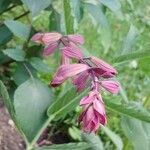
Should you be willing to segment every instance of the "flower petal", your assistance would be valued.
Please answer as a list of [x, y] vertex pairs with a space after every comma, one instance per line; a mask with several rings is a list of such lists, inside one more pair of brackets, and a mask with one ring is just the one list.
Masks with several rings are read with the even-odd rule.
[[62, 65], [69, 64], [70, 64], [70, 60], [62, 51], [61, 56], [61, 63]]
[[116, 81], [101, 81], [101, 86], [107, 90], [108, 91], [114, 94], [117, 94], [119, 91], [119, 83]]
[[97, 67], [101, 69], [105, 72], [107, 73], [105, 74], [112, 74], [110, 75], [115, 76], [117, 73], [116, 69], [114, 68], [110, 65], [104, 61], [100, 59], [93, 56], [92, 56], [90, 60], [92, 60], [90, 61], [96, 65], [96, 67]]
[[73, 34], [75, 35], [68, 35], [68, 38], [73, 42], [77, 44], [84, 44], [84, 40], [83, 36], [82, 36], [78, 34]]
[[90, 68], [86, 65], [84, 64], [66, 64], [68, 65], [64, 65], [60, 66], [57, 72], [54, 77], [53, 82], [52, 80], [51, 84], [53, 87], [57, 86], [61, 84], [67, 79], [70, 77], [74, 76]]
[[75, 44], [71, 43], [69, 45], [61, 49], [66, 56], [70, 58], [82, 59], [83, 57], [83, 55], [81, 51]]
[[51, 32], [53, 33], [44, 33], [42, 39], [43, 43], [46, 45], [53, 44], [51, 43], [58, 42], [58, 39], [59, 41], [62, 36], [61, 34], [56, 32]]
[[54, 42], [56, 43], [53, 43], [47, 46], [44, 50], [43, 55], [46, 56], [52, 54], [57, 47], [58, 45], [58, 43]]
[[86, 71], [83, 72], [78, 75], [73, 79], [73, 83], [76, 87], [77, 88], [77, 92], [78, 92], [82, 91], [85, 87], [86, 86], [89, 75], [90, 74]]

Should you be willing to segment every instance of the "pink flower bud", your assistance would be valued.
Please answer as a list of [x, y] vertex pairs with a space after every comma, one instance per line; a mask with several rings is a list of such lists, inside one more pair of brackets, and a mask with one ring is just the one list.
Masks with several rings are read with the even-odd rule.
[[37, 43], [43, 43], [42, 38], [44, 34], [42, 33], [37, 33], [30, 39], [33, 41]]

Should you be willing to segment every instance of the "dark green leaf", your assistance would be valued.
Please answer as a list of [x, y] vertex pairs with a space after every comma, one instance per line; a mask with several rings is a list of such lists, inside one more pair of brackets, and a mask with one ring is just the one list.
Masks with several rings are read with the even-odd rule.
[[52, 8], [52, 12], [49, 17], [49, 30], [52, 31], [56, 31], [61, 32], [61, 16], [56, 10]]
[[[29, 73], [26, 67], [28, 68], [32, 74], [32, 76], [36, 77], [36, 73], [33, 67], [27, 63], [18, 63], [12, 76], [13, 79], [16, 84], [16, 85], [20, 85], [21, 84], [30, 78], [30, 74]], [[25, 68], [25, 64], [26, 66]]]
[[0, 41], [0, 45], [2, 44], [6, 44], [9, 40], [10, 41], [13, 35], [12, 32], [8, 29], [9, 28], [4, 25], [1, 25], [0, 28], [0, 34], [1, 36]]
[[5, 49], [3, 52], [4, 54], [13, 59], [17, 61], [24, 61], [25, 57], [25, 52], [21, 49], [18, 48], [14, 49]]
[[94, 134], [94, 133], [89, 134], [85, 133], [83, 133], [82, 136], [84, 141], [85, 141], [91, 145], [91, 149], [89, 150], [104, 150], [103, 144], [99, 136]]
[[55, 144], [51, 146], [45, 146], [40, 148], [36, 148], [32, 150], [86, 150], [91, 147], [90, 146], [90, 145], [86, 143], [82, 142], [78, 143], [74, 143], [62, 144]]
[[149, 144], [150, 138], [150, 124], [133, 118], [126, 117], [122, 117], [121, 124], [123, 130], [128, 139], [131, 141], [134, 147], [134, 150], [140, 150], [144, 149], [145, 150], [149, 150], [150, 148], [150, 142]]
[[32, 66], [33, 67], [38, 71], [42, 73], [50, 73], [51, 71], [50, 67], [42, 61], [43, 60], [37, 57], [33, 57], [30, 59], [30, 63]]
[[135, 118], [146, 122], [150, 123], [150, 113], [143, 108], [139, 103], [128, 103], [126, 104], [116, 103], [110, 100], [105, 99], [105, 103], [107, 107], [119, 113]]
[[14, 35], [22, 39], [27, 40], [29, 38], [30, 32], [30, 27], [18, 21], [10, 20], [8, 20], [4, 22], [5, 24], [10, 30]]
[[14, 97], [14, 104], [16, 115], [16, 117], [24, 134], [28, 140], [28, 142], [31, 142], [35, 137], [47, 119], [46, 111], [53, 99], [52, 94], [50, 89], [41, 82], [39, 80], [31, 78], [32, 79], [30, 79], [19, 86], [15, 92]]
[[1, 13], [7, 9], [11, 2], [11, 0], [1, 0], [0, 3], [0, 13]]
[[48, 116], [54, 115], [56, 120], [57, 119], [58, 119], [62, 117], [66, 117], [64, 116], [69, 113], [71, 111], [75, 109], [75, 108], [78, 104], [81, 98], [86, 94], [88, 89], [83, 92], [79, 94], [78, 95], [75, 89], [76, 88], [72, 88], [70, 91], [70, 89], [66, 91], [67, 92], [60, 97], [61, 98], [56, 99], [50, 107], [49, 106], [48, 112]]
[[64, 14], [64, 23], [65, 21], [66, 34], [74, 33], [74, 18], [71, 6], [71, 1], [69, 0], [63, 0]]
[[13, 102], [10, 98], [7, 90], [5, 86], [1, 80], [0, 81], [0, 95], [1, 95], [6, 107], [7, 107], [8, 110], [10, 115], [11, 115], [12, 118], [15, 123], [15, 113], [13, 105]]
[[33, 18], [34, 17], [40, 13], [40, 11], [41, 11], [46, 8], [51, 4], [52, 0], [21, 0], [29, 9], [32, 13]]

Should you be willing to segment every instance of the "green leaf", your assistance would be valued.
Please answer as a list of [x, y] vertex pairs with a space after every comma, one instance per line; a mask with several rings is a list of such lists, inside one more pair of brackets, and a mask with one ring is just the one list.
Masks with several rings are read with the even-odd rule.
[[52, 0], [21, 0], [28, 8], [32, 13], [32, 17], [34, 17], [40, 13], [40, 11], [44, 10], [46, 8], [51, 4]]
[[102, 4], [109, 8], [111, 11], [115, 12], [121, 9], [121, 5], [119, 0], [99, 0]]
[[108, 128], [104, 126], [101, 126], [102, 129], [108, 136], [116, 146], [118, 150], [122, 150], [123, 148], [123, 143], [121, 138], [115, 133]]
[[10, 30], [14, 35], [24, 40], [28, 40], [30, 33], [30, 27], [18, 21], [10, 20], [8, 20], [4, 22], [5, 24]]
[[13, 105], [13, 101], [10, 99], [7, 89], [1, 80], [0, 81], [0, 95], [1, 95], [5, 105], [7, 108], [11, 117], [15, 123], [16, 118], [15, 117], [15, 113]]
[[84, 142], [79, 142], [81, 143], [75, 143], [61, 144], [56, 144], [49, 146], [45, 146], [40, 148], [36, 148], [32, 150], [86, 150], [91, 147], [90, 146], [89, 144]]
[[65, 21], [66, 34], [69, 34], [74, 33], [74, 18], [71, 6], [71, 1], [69, 0], [63, 0], [64, 14], [64, 23]]
[[94, 134], [94, 133], [89, 134], [85, 133], [83, 133], [82, 136], [84, 141], [85, 141], [91, 145], [91, 149], [89, 150], [104, 150], [103, 144], [99, 136]]
[[61, 32], [61, 15], [53, 8], [52, 7], [52, 12], [49, 17], [49, 30], [52, 31], [56, 31]]
[[86, 4], [88, 11], [98, 24], [100, 24], [101, 28], [101, 41], [105, 51], [106, 54], [111, 45], [111, 33], [109, 25], [106, 17], [102, 10], [102, 6], [98, 4], [96, 5], [89, 3]]
[[43, 125], [47, 120], [48, 118], [46, 114], [46, 111], [48, 107], [51, 103], [53, 99], [52, 93], [50, 89], [41, 82], [39, 80], [31, 78], [19, 86], [16, 90], [14, 96], [14, 104], [16, 115], [16, 117], [20, 125], [20, 127], [26, 137], [28, 141], [28, 142], [32, 142], [33, 138], [34, 139], [41, 129]]
[[32, 76], [36, 77], [36, 72], [32, 66], [30, 64], [26, 63], [17, 63], [17, 65], [14, 72], [12, 76], [13, 79], [16, 84], [16, 85], [20, 85], [21, 84], [30, 78], [30, 75], [26, 67], [28, 67], [28, 68], [32, 74]]
[[0, 28], [0, 35], [4, 35], [0, 38], [0, 45], [2, 44], [6, 44], [9, 40], [10, 41], [13, 35], [11, 31], [9, 30], [7, 26], [3, 25], [1, 25]]
[[122, 117], [121, 124], [123, 130], [126, 136], [132, 143], [134, 147], [134, 150], [149, 150], [150, 148], [150, 124], [133, 118], [126, 117]]
[[48, 111], [48, 116], [54, 115], [56, 120], [57, 119], [58, 119], [62, 117], [62, 118], [66, 116], [66, 114], [67, 114], [71, 111], [75, 109], [75, 108], [79, 103], [80, 99], [87, 93], [88, 89], [81, 93], [77, 94], [76, 90], [74, 89], [76, 88], [72, 88], [68, 90], [67, 89], [66, 93], [65, 93], [59, 98], [55, 100], [49, 108]]
[[100, 2], [101, 3], [105, 6], [109, 8], [110, 10], [114, 12], [117, 17], [122, 20], [123, 20], [123, 13], [122, 13], [120, 0], [99, 0]]
[[148, 57], [150, 57], [150, 51], [148, 50], [144, 51], [140, 51], [134, 52], [128, 54], [122, 55], [118, 57], [113, 60], [114, 63], [121, 63], [127, 61], [129, 61], [135, 59], [140, 59]]
[[72, 8], [73, 13], [75, 16], [76, 21], [79, 22], [80, 22], [83, 17], [83, 9], [81, 0], [71, 0]]
[[13, 59], [17, 61], [24, 61], [25, 57], [25, 52], [22, 50], [17, 48], [15, 49], [5, 49], [3, 52], [4, 54]]
[[133, 25], [131, 24], [129, 31], [125, 39], [124, 40], [123, 45], [121, 50], [121, 54], [126, 54], [130, 52], [131, 52], [133, 46], [139, 34], [139, 32], [137, 28]]
[[33, 67], [38, 71], [42, 73], [50, 73], [51, 71], [50, 67], [42, 61], [43, 60], [37, 57], [33, 57], [29, 60], [30, 62], [30, 63], [32, 66]]
[[116, 103], [110, 100], [106, 99], [104, 100], [107, 107], [115, 111], [124, 115], [132, 117], [146, 122], [150, 123], [150, 113], [146, 110], [138, 103], [130, 103], [124, 104], [120, 103]]
[[0, 3], [0, 13], [4, 13], [2, 12], [5, 11], [7, 9], [11, 2], [11, 0], [1, 0]]

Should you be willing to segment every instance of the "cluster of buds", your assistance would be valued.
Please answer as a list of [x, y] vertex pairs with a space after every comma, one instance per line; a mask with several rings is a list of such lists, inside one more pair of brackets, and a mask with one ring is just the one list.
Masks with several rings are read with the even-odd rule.
[[[113, 67], [104, 61], [100, 59], [93, 56], [88, 57], [84, 57], [82, 52], [78, 46], [78, 44], [83, 44], [84, 42], [84, 38], [80, 35], [70, 35], [64, 36], [59, 33], [37, 33], [32, 37], [32, 41], [43, 44], [45, 46], [44, 50], [43, 55], [48, 55], [52, 54], [55, 50], [57, 48], [60, 50], [61, 54], [61, 64], [56, 73], [54, 76], [53, 80], [51, 81], [51, 85], [52, 87], [56, 87], [60, 85], [67, 80], [67, 79], [72, 78], [72, 83], [76, 88], [78, 93], [79, 92], [83, 91], [89, 84], [91, 88], [88, 96], [83, 97], [80, 102], [80, 106], [82, 106], [83, 110], [79, 118], [79, 122], [82, 128], [82, 130], [88, 133], [95, 132], [98, 130], [100, 125], [105, 125], [107, 122], [104, 103], [101, 96], [100, 92], [103, 88], [113, 94], [117, 94], [119, 90], [119, 83], [111, 79], [115, 76], [116, 76], [117, 72]], [[76, 63], [72, 63], [71, 59], [76, 59]]]

